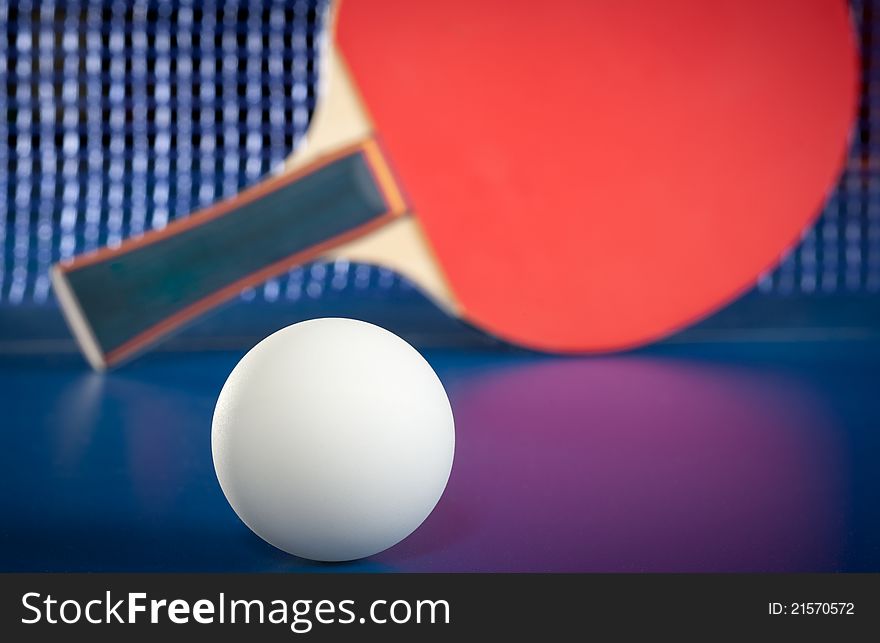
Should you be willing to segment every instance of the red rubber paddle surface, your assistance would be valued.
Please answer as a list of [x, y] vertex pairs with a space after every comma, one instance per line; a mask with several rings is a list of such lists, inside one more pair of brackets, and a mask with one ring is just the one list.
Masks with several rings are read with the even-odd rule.
[[629, 347], [661, 337], [713, 311], [748, 288], [790, 248], [818, 214], [843, 165], [858, 96], [858, 57], [847, 5], [843, 0], [685, 0], [653, 1], [555, 0], [547, 3], [476, 0], [434, 2], [346, 0], [339, 11], [338, 40], [394, 165], [468, 319], [500, 337], [533, 348], [555, 351], [598, 351]]

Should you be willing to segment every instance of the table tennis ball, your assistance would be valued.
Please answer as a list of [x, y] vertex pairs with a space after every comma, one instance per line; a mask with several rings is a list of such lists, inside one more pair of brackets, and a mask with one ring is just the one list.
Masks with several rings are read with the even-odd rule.
[[454, 421], [448, 398], [434, 370], [416, 350], [391, 332], [361, 321], [328, 317], [297, 323], [272, 334], [249, 351], [233, 369], [221, 391], [213, 416], [212, 447], [215, 470], [224, 494], [241, 520], [262, 539], [291, 554], [320, 561], [341, 561], [366, 557], [392, 546], [413, 532], [430, 514], [444, 491], [451, 469], [454, 449]]

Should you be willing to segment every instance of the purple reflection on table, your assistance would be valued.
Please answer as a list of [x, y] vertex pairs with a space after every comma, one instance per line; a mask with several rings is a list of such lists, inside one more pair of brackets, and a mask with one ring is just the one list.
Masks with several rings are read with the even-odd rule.
[[846, 523], [841, 456], [831, 416], [797, 379], [758, 370], [634, 357], [592, 359], [554, 359], [508, 363], [455, 378], [450, 391], [457, 427], [456, 459], [447, 491], [434, 513], [410, 538], [375, 559], [414, 571], [818, 571], [835, 568]]

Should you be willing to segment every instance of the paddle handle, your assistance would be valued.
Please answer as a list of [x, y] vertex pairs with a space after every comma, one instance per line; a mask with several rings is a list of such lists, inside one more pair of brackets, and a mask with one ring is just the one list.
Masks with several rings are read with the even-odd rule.
[[137, 238], [55, 266], [52, 281], [66, 318], [91, 364], [98, 369], [109, 367], [139, 352], [195, 318], [243, 291], [373, 230], [409, 210], [379, 145], [371, 138], [318, 160], [298, 172], [272, 178], [216, 205]]

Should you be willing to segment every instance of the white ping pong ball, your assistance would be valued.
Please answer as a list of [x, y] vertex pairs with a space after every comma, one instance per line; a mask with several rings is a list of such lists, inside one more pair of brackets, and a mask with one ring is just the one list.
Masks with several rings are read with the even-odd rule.
[[297, 556], [320, 561], [345, 561], [369, 556], [391, 547], [412, 533], [432, 511], [446, 487], [454, 455], [454, 420], [446, 392], [431, 366], [415, 349], [391, 332], [361, 321], [328, 317], [297, 323], [272, 334], [249, 351], [233, 369], [221, 391], [212, 420], [212, 457], [220, 486], [236, 514], [256, 534], [274, 546]]

